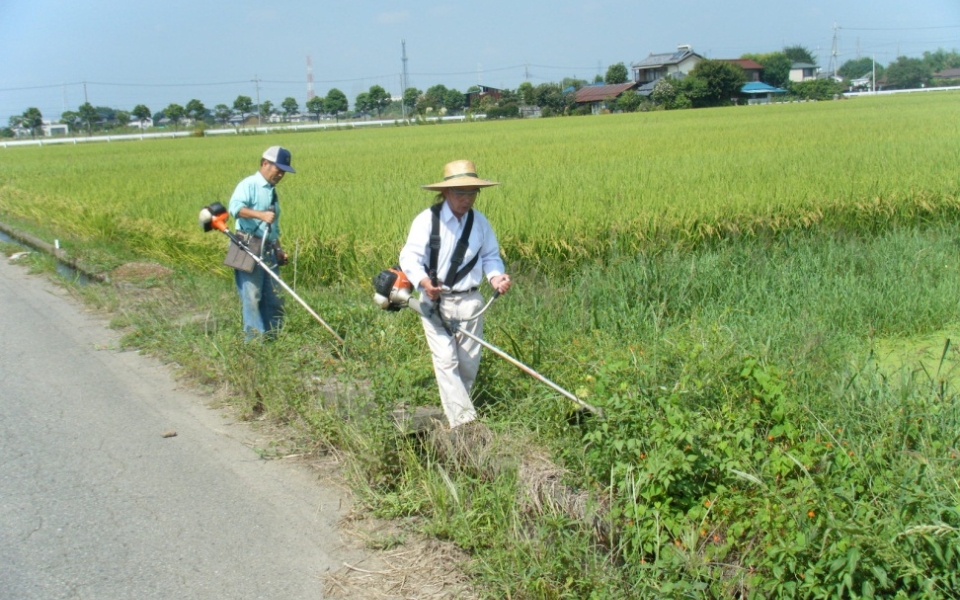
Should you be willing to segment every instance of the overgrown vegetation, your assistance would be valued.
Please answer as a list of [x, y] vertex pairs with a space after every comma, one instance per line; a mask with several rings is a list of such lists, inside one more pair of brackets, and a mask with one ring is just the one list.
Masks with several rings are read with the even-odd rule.
[[[952, 598], [957, 588], [960, 494], [957, 489], [960, 406], [956, 386], [960, 246], [955, 141], [941, 125], [953, 97], [797, 105], [761, 115], [731, 109], [582, 120], [486, 124], [229, 140], [191, 140], [64, 149], [17, 149], [0, 166], [0, 212], [55, 233], [70, 251], [108, 269], [138, 257], [176, 267], [175, 277], [121, 288], [83, 288], [88, 299], [113, 311], [128, 343], [167, 358], [200, 384], [228, 389], [242, 410], [300, 423], [312, 444], [338, 447], [348, 459], [348, 473], [363, 504], [378, 515], [409, 519], [425, 532], [454, 541], [474, 556], [469, 569], [490, 598], [759, 598]], [[484, 359], [476, 393], [483, 420], [494, 430], [493, 456], [483, 465], [452, 462], [427, 442], [396, 434], [387, 414], [398, 405], [437, 405], [432, 370], [414, 313], [382, 313], [370, 303], [369, 278], [394, 260], [413, 215], [430, 201], [417, 188], [455, 155], [469, 157], [502, 186], [479, 200], [498, 232], [517, 285], [488, 311], [487, 338], [606, 412], [604, 420], [577, 413], [574, 405], [491, 355]], [[292, 302], [285, 333], [273, 344], [243, 344], [234, 290], [220, 263], [224, 240], [202, 236], [195, 222], [199, 207], [228, 194], [236, 180], [254, 168], [261, 147], [275, 142], [291, 147], [298, 173], [281, 188], [286, 243], [298, 260], [284, 276], [348, 340], [340, 360], [325, 332]], [[522, 475], [534, 458], [549, 457], [557, 482], [585, 499], [579, 509], [538, 501]], [[920, 340], [933, 348], [919, 361]]]

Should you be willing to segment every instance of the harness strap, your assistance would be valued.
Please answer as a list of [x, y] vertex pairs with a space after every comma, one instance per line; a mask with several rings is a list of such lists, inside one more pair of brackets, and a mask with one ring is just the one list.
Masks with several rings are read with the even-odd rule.
[[428, 273], [434, 286], [438, 286], [438, 261], [441, 242], [439, 214], [442, 207], [442, 202], [438, 202], [431, 207], [432, 217], [432, 227], [429, 245], [430, 251], [428, 269]]
[[[452, 255], [449, 268], [443, 282], [450, 289], [467, 275], [475, 266], [479, 257], [479, 253], [474, 256], [471, 261], [461, 268], [466, 252], [469, 247], [469, 240], [472, 230], [475, 212], [471, 209], [468, 213], [466, 223]], [[443, 202], [438, 202], [431, 207], [432, 217], [432, 229], [430, 239], [430, 254], [428, 268], [428, 274], [431, 278], [434, 285], [439, 281], [437, 272], [440, 247], [440, 222], [439, 218]]]

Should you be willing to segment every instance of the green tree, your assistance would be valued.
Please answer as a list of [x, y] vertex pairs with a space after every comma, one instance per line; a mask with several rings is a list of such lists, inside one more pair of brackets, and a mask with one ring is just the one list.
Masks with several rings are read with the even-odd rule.
[[281, 106], [284, 112], [284, 120], [289, 121], [293, 116], [299, 112], [299, 106], [296, 100], [292, 97], [287, 97], [282, 101]]
[[526, 81], [519, 85], [517, 91], [524, 104], [529, 105], [535, 105], [535, 88], [530, 82]]
[[226, 125], [234, 114], [232, 109], [224, 104], [223, 103], [215, 105], [213, 112], [214, 119], [224, 125]]
[[319, 96], [315, 96], [306, 102], [306, 109], [315, 116], [317, 123], [319, 124], [320, 117], [324, 111], [325, 99]]
[[604, 83], [609, 84], [614, 84], [627, 83], [629, 75], [628, 70], [624, 63], [620, 62], [608, 67], [606, 74], [603, 80]]
[[561, 80], [560, 85], [561, 91], [571, 88], [575, 91], [580, 89], [588, 84], [587, 80], [580, 79], [573, 77], [566, 77]]
[[403, 106], [412, 111], [416, 110], [419, 103], [419, 100], [422, 94], [421, 90], [412, 87], [404, 90], [402, 101]]
[[248, 96], [240, 95], [233, 101], [233, 110], [241, 117], [241, 124], [246, 120], [246, 116], [254, 111], [254, 105], [252, 99]]
[[93, 105], [88, 102], [86, 102], [80, 106], [78, 110], [80, 121], [86, 125], [88, 133], [88, 135], [91, 134], [94, 126], [99, 123], [101, 118], [99, 113]]
[[172, 103], [164, 109], [164, 116], [174, 124], [175, 130], [178, 129], [178, 123], [182, 120], [186, 113], [184, 107], [176, 103]]
[[348, 111], [349, 105], [348, 100], [345, 94], [336, 88], [332, 88], [328, 93], [324, 101], [324, 109], [327, 114], [332, 114], [338, 122], [339, 120], [339, 113]]
[[636, 112], [641, 106], [643, 104], [644, 98], [634, 90], [630, 89], [622, 93], [616, 100], [615, 107], [622, 112]]
[[785, 47], [783, 50], [783, 54], [793, 63], [801, 62], [816, 65], [817, 63], [817, 59], [809, 49], [801, 45], [795, 45], [793, 46]]
[[782, 52], [773, 52], [764, 54], [744, 54], [741, 58], [753, 60], [763, 67], [763, 71], [761, 76], [761, 80], [771, 86], [784, 88], [788, 85], [790, 72], [793, 61]]
[[370, 100], [369, 93], [367, 92], [361, 92], [356, 97], [354, 105], [354, 109], [358, 115], [361, 114], [368, 114], [372, 112], [374, 108]]
[[908, 89], [924, 87], [928, 84], [932, 76], [932, 69], [920, 59], [912, 58], [901, 56], [887, 67], [885, 74], [888, 85], [896, 89]]
[[[869, 57], [861, 57], [863, 58], [847, 60], [838, 69], [837, 74], [846, 79], [856, 79], [873, 73], [874, 65], [874, 60]], [[879, 79], [883, 72], [883, 66], [877, 63], [876, 68], [876, 75]]]
[[265, 119], [268, 120], [275, 113], [275, 109], [273, 103], [268, 100], [264, 100], [258, 107], [258, 117], [261, 121]]
[[139, 104], [134, 107], [131, 114], [139, 121], [141, 130], [143, 129], [144, 123], [146, 120], [151, 118], [151, 112], [147, 105]]
[[124, 128], [128, 126], [130, 122], [132, 117], [131, 113], [122, 110], [118, 110], [115, 114], [115, 119], [118, 127]]
[[378, 85], [374, 85], [370, 87], [368, 94], [372, 108], [376, 110], [378, 118], [382, 115], [382, 111], [388, 108], [392, 101], [390, 94], [385, 89]]
[[792, 82], [789, 87], [791, 95], [798, 98], [813, 100], [832, 100], [842, 94], [844, 88], [843, 84], [835, 81], [831, 78], [826, 78], [800, 82]]
[[209, 112], [202, 102], [196, 99], [191, 99], [187, 104], [185, 108], [185, 115], [193, 119], [197, 122], [203, 121], [207, 116]]
[[20, 121], [20, 125], [30, 130], [31, 137], [36, 137], [37, 130], [42, 128], [43, 122], [42, 112], [37, 107], [29, 107], [22, 115]]
[[444, 98], [449, 90], [442, 84], [437, 84], [427, 89], [418, 101], [417, 109], [420, 114], [424, 114], [429, 111], [439, 112], [444, 104]]
[[948, 52], [939, 47], [935, 52], [924, 51], [923, 56], [923, 61], [930, 69], [932, 73], [937, 73], [950, 68], [960, 68], [960, 54], [956, 49]]
[[116, 110], [110, 107], [97, 106], [95, 109], [99, 115], [101, 124], [105, 126], [108, 123], [115, 121]]
[[460, 112], [465, 108], [466, 98], [464, 94], [455, 89], [448, 89], [443, 98], [443, 106], [446, 110], [448, 114], [455, 114]]
[[75, 111], [65, 111], [61, 116], [60, 122], [67, 125], [70, 130], [74, 131], [78, 130], [81, 122], [79, 113]]
[[731, 100], [740, 94], [740, 90], [746, 82], [746, 76], [743, 69], [739, 65], [727, 61], [713, 60], [702, 60], [693, 68], [687, 79], [695, 79], [704, 82], [701, 88], [697, 82], [692, 82], [691, 88], [697, 91], [694, 97], [688, 93], [695, 107], [723, 106], [731, 104]]
[[[692, 102], [690, 98], [687, 94], [690, 93], [696, 95], [700, 93], [695, 84], [703, 85], [701, 80], [688, 77], [682, 80], [677, 80], [670, 77], [663, 77], [656, 82], [650, 97], [653, 103], [668, 110], [692, 108]], [[691, 80], [689, 84], [685, 84], [687, 80]]]
[[561, 85], [554, 83], [545, 83], [537, 86], [534, 91], [536, 105], [540, 107], [542, 116], [552, 116], [565, 114], [572, 103], [573, 93], [565, 94]]

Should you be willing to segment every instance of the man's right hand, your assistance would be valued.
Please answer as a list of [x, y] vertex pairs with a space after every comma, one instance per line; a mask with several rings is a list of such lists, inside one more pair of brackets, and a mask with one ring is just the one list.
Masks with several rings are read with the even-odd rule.
[[426, 277], [420, 281], [420, 286], [424, 291], [425, 295], [432, 300], [436, 300], [440, 297], [441, 289], [439, 286], [434, 286], [430, 278]]
[[255, 217], [268, 224], [272, 224], [276, 218], [276, 212], [267, 210], [269, 211], [255, 211], [259, 214]]

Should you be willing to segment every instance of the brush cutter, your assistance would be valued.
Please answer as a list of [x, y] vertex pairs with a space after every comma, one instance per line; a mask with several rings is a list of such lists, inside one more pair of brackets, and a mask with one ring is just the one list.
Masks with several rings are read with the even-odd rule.
[[444, 320], [435, 306], [413, 297], [413, 285], [398, 266], [380, 272], [373, 280], [375, 291], [374, 302], [384, 310], [398, 311], [405, 307], [413, 310], [422, 316], [439, 322], [455, 335], [462, 335], [478, 343], [539, 381], [543, 383], [597, 416], [603, 417], [603, 410], [587, 403], [497, 347], [472, 334], [460, 327], [461, 322], [475, 320], [485, 312], [500, 294], [496, 291], [487, 303], [478, 313], [463, 321]]
[[205, 232], [218, 230], [222, 232], [245, 253], [253, 258], [255, 262], [289, 294], [316, 320], [331, 333], [338, 342], [343, 344], [344, 340], [299, 296], [268, 266], [258, 254], [252, 251], [242, 239], [230, 232], [226, 223], [229, 217], [227, 209], [221, 203], [214, 203], [201, 209], [199, 216], [199, 221]]

